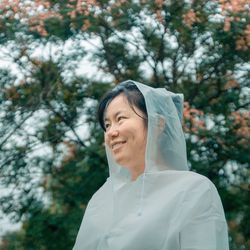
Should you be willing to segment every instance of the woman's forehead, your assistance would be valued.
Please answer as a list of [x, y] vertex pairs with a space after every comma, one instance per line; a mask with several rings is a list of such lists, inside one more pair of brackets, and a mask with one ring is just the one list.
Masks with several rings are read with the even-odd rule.
[[111, 118], [109, 117], [114, 117], [121, 113], [130, 111], [132, 110], [127, 99], [127, 97], [122, 94], [120, 94], [108, 103], [105, 109], [104, 116], [104, 120]]

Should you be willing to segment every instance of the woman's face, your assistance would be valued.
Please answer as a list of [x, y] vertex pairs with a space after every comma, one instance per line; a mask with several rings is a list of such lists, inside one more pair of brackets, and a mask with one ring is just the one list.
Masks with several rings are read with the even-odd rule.
[[106, 128], [105, 137], [105, 144], [109, 147], [111, 151], [115, 161], [120, 165], [124, 167], [128, 168], [131, 174], [132, 180], [136, 179], [144, 171], [145, 163], [145, 153], [147, 137], [147, 129], [143, 118], [143, 113], [135, 107], [133, 111], [127, 99], [122, 93], [111, 101], [106, 110], [104, 118], [104, 123]]

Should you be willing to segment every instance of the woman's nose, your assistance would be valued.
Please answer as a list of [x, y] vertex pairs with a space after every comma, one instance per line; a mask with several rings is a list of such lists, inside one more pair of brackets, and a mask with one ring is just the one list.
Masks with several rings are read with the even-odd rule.
[[117, 127], [115, 126], [111, 126], [113, 127], [110, 127], [106, 133], [106, 134], [109, 138], [113, 138], [119, 135], [119, 132]]

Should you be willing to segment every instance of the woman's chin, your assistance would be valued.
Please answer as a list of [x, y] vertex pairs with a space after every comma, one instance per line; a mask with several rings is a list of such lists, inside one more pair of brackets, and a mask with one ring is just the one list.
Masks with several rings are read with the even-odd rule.
[[116, 163], [122, 167], [124, 168], [128, 168], [126, 163], [127, 162], [121, 159], [115, 159]]

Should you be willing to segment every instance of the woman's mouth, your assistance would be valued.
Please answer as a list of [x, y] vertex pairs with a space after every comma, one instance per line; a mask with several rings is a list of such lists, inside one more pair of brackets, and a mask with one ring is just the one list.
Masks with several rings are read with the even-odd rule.
[[118, 141], [120, 142], [115, 142], [111, 144], [111, 147], [113, 151], [114, 151], [120, 148], [121, 146], [122, 148], [122, 144], [123, 145], [127, 142], [125, 141]]

